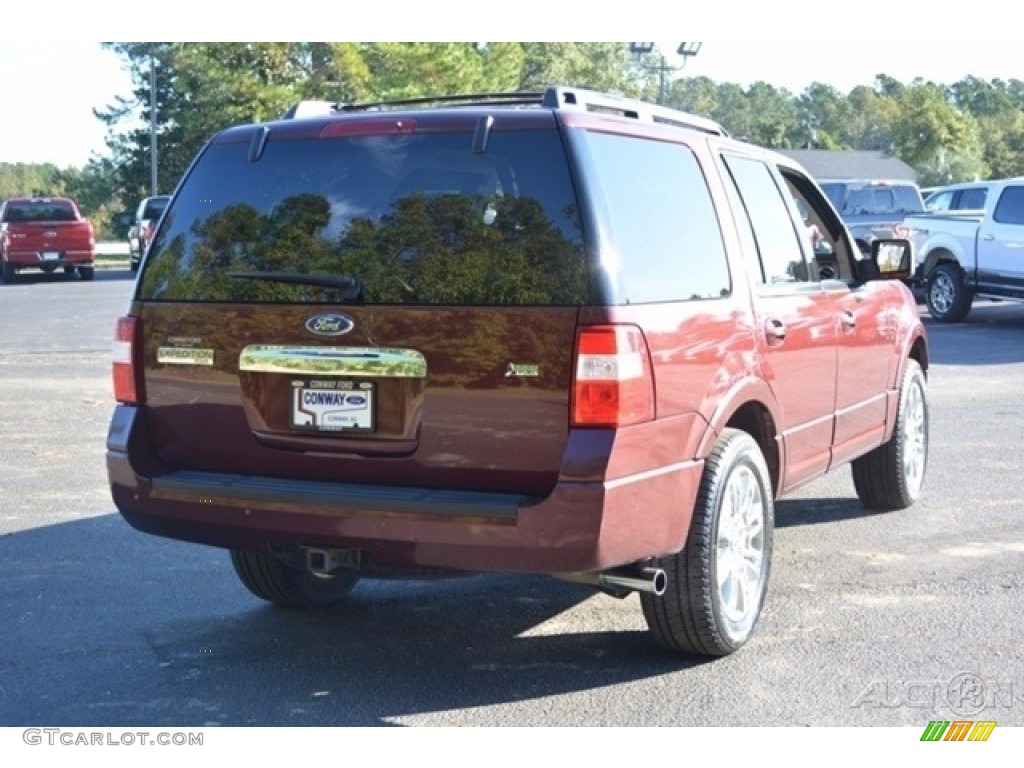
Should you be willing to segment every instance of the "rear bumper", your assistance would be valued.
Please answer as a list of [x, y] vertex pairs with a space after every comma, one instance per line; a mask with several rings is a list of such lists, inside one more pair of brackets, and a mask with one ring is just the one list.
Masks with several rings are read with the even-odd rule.
[[44, 258], [43, 252], [31, 251], [10, 251], [4, 255], [4, 260], [9, 264], [18, 268], [28, 268], [33, 267], [38, 268], [64, 266], [92, 266], [96, 257], [92, 250], [63, 250], [53, 252], [59, 255], [55, 258]]
[[133, 407], [117, 406], [108, 435], [107, 465], [113, 499], [125, 519], [135, 528], [153, 534], [226, 548], [257, 550], [296, 546], [363, 550], [374, 564], [399, 567], [432, 567], [472, 571], [551, 573], [602, 570], [677, 551], [684, 545], [702, 470], [702, 461], [685, 461], [609, 481], [558, 481], [552, 492], [542, 499], [511, 494], [338, 484], [189, 471], [167, 471], [152, 453], [144, 421]]

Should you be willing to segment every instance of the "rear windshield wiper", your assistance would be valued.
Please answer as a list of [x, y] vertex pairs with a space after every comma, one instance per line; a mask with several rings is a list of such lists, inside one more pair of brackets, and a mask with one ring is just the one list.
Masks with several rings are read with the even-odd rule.
[[351, 299], [361, 299], [363, 295], [363, 286], [360, 280], [354, 276], [307, 273], [273, 272], [228, 272], [227, 275], [232, 278], [258, 280], [262, 281], [319, 286], [339, 289], [344, 292], [344, 298]]

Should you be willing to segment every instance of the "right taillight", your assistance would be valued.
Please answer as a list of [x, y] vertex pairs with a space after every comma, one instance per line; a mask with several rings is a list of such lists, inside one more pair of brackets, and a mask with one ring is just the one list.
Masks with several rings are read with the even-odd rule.
[[653, 420], [655, 416], [655, 391], [649, 351], [642, 333], [638, 327], [627, 325], [605, 325], [580, 328], [577, 334], [576, 356], [572, 390], [572, 426], [603, 427], [619, 427]]
[[116, 326], [113, 347], [112, 377], [115, 400], [121, 403], [135, 405], [141, 403], [141, 389], [137, 356], [138, 336], [140, 329], [140, 322], [138, 318], [127, 316], [118, 319]]

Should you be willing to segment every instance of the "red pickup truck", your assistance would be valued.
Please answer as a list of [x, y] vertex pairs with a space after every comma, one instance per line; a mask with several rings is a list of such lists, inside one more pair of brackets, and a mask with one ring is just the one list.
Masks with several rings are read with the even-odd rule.
[[32, 268], [51, 273], [62, 267], [67, 274], [77, 273], [84, 280], [91, 280], [94, 275], [95, 245], [94, 232], [91, 223], [81, 215], [75, 202], [70, 198], [12, 198], [0, 204], [0, 259], [3, 281], [9, 283], [15, 280], [19, 271]]

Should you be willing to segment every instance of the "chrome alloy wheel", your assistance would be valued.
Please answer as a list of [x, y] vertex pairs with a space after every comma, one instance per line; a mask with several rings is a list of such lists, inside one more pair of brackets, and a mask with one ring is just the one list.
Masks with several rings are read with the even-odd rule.
[[902, 452], [902, 465], [907, 488], [913, 498], [917, 497], [922, 486], [926, 467], [928, 438], [927, 431], [927, 414], [924, 391], [919, 381], [914, 381], [907, 392], [905, 404]]
[[953, 282], [952, 277], [945, 272], [940, 272], [934, 275], [928, 285], [928, 289], [930, 301], [935, 310], [941, 314], [946, 314], [952, 310], [956, 293], [956, 287]]
[[745, 638], [758, 615], [765, 584], [765, 534], [764, 501], [761, 486], [756, 475], [749, 466], [740, 465], [730, 476], [723, 494], [716, 541], [715, 569], [718, 600], [727, 634], [734, 639]]

